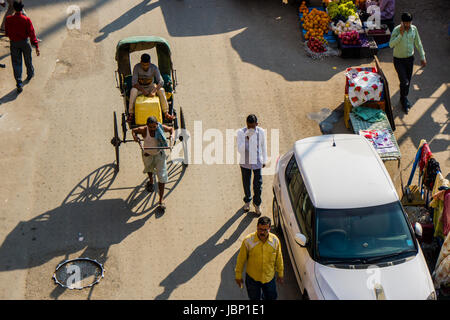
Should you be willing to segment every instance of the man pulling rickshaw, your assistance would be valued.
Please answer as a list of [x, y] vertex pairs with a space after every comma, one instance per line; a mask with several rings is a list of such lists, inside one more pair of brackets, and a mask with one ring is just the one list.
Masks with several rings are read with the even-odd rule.
[[132, 129], [132, 135], [134, 140], [140, 144], [141, 140], [137, 136], [138, 134], [143, 137], [142, 156], [144, 167], [143, 173], [148, 173], [149, 180], [146, 185], [146, 189], [149, 193], [154, 191], [154, 185], [153, 174], [156, 174], [158, 179], [159, 195], [159, 207], [164, 211], [166, 207], [163, 201], [165, 186], [168, 180], [166, 157], [166, 154], [163, 148], [168, 148], [168, 143], [166, 138], [164, 132], [169, 132], [173, 138], [174, 131], [173, 127], [166, 126], [159, 123], [155, 117], [152, 116], [147, 119], [147, 125]]
[[[136, 36], [123, 39], [117, 44], [116, 51], [117, 70], [116, 75], [117, 88], [119, 88], [124, 101], [124, 111], [121, 115], [123, 136], [119, 137], [118, 125], [116, 112], [114, 112], [114, 137], [110, 140], [115, 149], [116, 159], [115, 172], [119, 172], [119, 148], [122, 143], [131, 142], [138, 142], [140, 147], [144, 166], [144, 173], [148, 174], [149, 179], [145, 187], [146, 191], [151, 192], [155, 191], [153, 174], [157, 175], [159, 194], [159, 208], [165, 210], [164, 197], [165, 185], [168, 181], [167, 162], [167, 155], [165, 150], [169, 150], [169, 155], [177, 142], [182, 142], [184, 155], [183, 166], [187, 167], [187, 147], [183, 140], [184, 134], [179, 134], [175, 137], [175, 130], [181, 128], [180, 132], [186, 129], [182, 108], [180, 106], [177, 113], [174, 102], [174, 96], [176, 84], [176, 73], [173, 66], [170, 47], [167, 41], [161, 37], [149, 36]], [[139, 62], [131, 70], [130, 54], [137, 51], [146, 51], [152, 49], [156, 52], [156, 62], [152, 65], [150, 55], [146, 53], [142, 54]], [[132, 131], [133, 140], [126, 138], [128, 128]]]

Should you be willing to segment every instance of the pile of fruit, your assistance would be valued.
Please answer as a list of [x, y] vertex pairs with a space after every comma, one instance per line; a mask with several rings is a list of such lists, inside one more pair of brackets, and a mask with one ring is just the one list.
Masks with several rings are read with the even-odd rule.
[[356, 16], [356, 9], [355, 5], [352, 0], [342, 0], [334, 2], [330, 2], [327, 7], [328, 14], [332, 20], [336, 20], [334, 21], [340, 20], [345, 21], [347, 20], [349, 16], [354, 15]]
[[300, 6], [299, 8], [299, 12], [303, 14], [303, 15], [307, 15], [309, 11], [306, 5], [306, 3], [307, 2], [303, 1]]
[[331, 21], [330, 27], [333, 32], [338, 36], [345, 32], [354, 31], [362, 31], [363, 29], [361, 20], [356, 16], [351, 15], [353, 16], [349, 16], [348, 20], [345, 22], [341, 21], [341, 20], [336, 23], [332, 22]]
[[326, 12], [318, 10], [314, 8], [310, 13], [302, 17], [303, 27], [306, 31], [305, 37], [306, 41], [312, 37], [325, 41], [323, 35], [328, 32], [329, 28], [330, 19]]
[[307, 44], [308, 48], [312, 51], [316, 53], [322, 53], [326, 51], [325, 47], [322, 41], [316, 38], [312, 37], [308, 40]]
[[339, 37], [341, 41], [342, 44], [347, 45], [360, 45], [361, 43], [360, 36], [359, 38], [359, 33], [356, 31], [349, 31], [351, 32], [346, 32], [342, 33]]

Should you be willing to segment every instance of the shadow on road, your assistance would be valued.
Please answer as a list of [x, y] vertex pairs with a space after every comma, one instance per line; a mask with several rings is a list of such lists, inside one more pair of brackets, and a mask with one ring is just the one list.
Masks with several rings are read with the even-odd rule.
[[[328, 58], [326, 64], [322, 61], [313, 61], [305, 55], [299, 27], [296, 4], [282, 5], [280, 1], [266, 0], [233, 0], [229, 1], [215, 0], [208, 1], [198, 0], [183, 1], [175, 0], [158, 1], [161, 8], [169, 34], [173, 37], [186, 37], [214, 35], [240, 31], [237, 35], [230, 36], [231, 47], [240, 55], [242, 61], [279, 74], [288, 81], [325, 81], [331, 78], [348, 67], [349, 62], [339, 58]], [[330, 62], [335, 69], [331, 67]]]
[[[135, 218], [136, 213], [127, 201], [120, 199], [100, 199], [109, 190], [116, 177], [115, 164], [108, 164], [97, 169], [84, 178], [69, 194], [63, 202], [61, 206], [46, 212], [28, 221], [20, 222], [8, 235], [0, 247], [0, 272], [32, 268], [44, 264], [58, 256], [66, 256], [60, 262], [68, 259], [71, 254], [84, 250], [80, 257], [87, 257], [98, 261], [103, 264], [106, 262], [109, 248], [113, 245], [120, 243], [128, 236], [142, 227], [154, 214], [158, 215], [158, 208], [154, 206], [146, 208], [139, 213], [146, 215], [139, 219]], [[182, 177], [176, 165], [172, 164], [169, 179], [173, 182], [168, 187], [169, 191], [167, 195], [177, 186]], [[133, 192], [127, 199], [139, 197], [152, 197], [144, 190], [133, 188]], [[58, 286], [51, 294], [52, 298], [56, 299], [66, 290]]]
[[99, 31], [103, 34], [95, 38], [94, 42], [100, 42], [107, 38], [110, 34], [123, 28], [137, 19], [141, 16], [159, 6], [159, 1], [149, 3], [153, 0], [144, 0], [139, 4], [134, 7], [122, 15], [118, 18], [107, 25]]
[[235, 270], [237, 259], [240, 250], [237, 250], [224, 267], [221, 273], [221, 279], [219, 288], [216, 296], [216, 300], [247, 300], [248, 298], [246, 289], [245, 284], [243, 289], [239, 288], [235, 281]]
[[[224, 267], [221, 273], [221, 279], [219, 288], [216, 296], [216, 300], [248, 300], [247, 291], [245, 285], [243, 289], [240, 289], [235, 282], [235, 268], [239, 251], [238, 249]], [[287, 251], [286, 244], [283, 237], [275, 232], [273, 229], [271, 232], [276, 234], [280, 240], [282, 247], [282, 252], [284, 264], [284, 270], [285, 274], [284, 277], [285, 281], [283, 285], [277, 284], [278, 300], [297, 300], [301, 299], [301, 293], [297, 283], [289, 256]], [[245, 270], [242, 276], [245, 277]]]
[[[154, 299], [159, 300], [168, 300], [173, 291], [190, 280], [207, 264], [225, 250], [235, 243], [251, 222], [255, 216], [251, 213], [247, 213], [231, 236], [222, 242], [217, 244], [219, 240], [225, 233], [244, 213], [243, 209], [240, 209], [212, 236], [206, 241], [195, 249], [185, 261], [184, 261], [163, 280], [160, 284], [160, 286], [164, 287], [164, 291]], [[235, 282], [232, 278], [231, 282]]]
[[[145, 186], [148, 180], [149, 179], [145, 179], [139, 186], [135, 187], [126, 200], [125, 199], [126, 204], [130, 211], [132, 211], [134, 215], [141, 215], [149, 212], [156, 208], [158, 204], [159, 198], [158, 194], [155, 192], [149, 193], [145, 191]], [[181, 162], [177, 162], [167, 161], [168, 182], [165, 185], [165, 191], [164, 198], [167, 198], [172, 192], [174, 190], [185, 174], [186, 168]], [[155, 190], [157, 191], [158, 189], [157, 183], [155, 183]], [[158, 218], [161, 216], [157, 213], [156, 218]]]
[[8, 103], [15, 100], [17, 98], [19, 94], [18, 94], [16, 89], [14, 89], [12, 90], [1, 98], [0, 99], [0, 105]]

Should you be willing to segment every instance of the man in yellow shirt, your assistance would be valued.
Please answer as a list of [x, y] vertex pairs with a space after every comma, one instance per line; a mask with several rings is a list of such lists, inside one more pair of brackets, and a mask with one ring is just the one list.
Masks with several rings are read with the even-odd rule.
[[235, 271], [235, 280], [239, 287], [243, 288], [242, 270], [247, 262], [245, 283], [248, 295], [250, 300], [277, 300], [277, 294], [275, 276], [275, 272], [279, 273], [277, 281], [282, 285], [284, 282], [284, 267], [280, 241], [277, 236], [269, 232], [271, 224], [270, 217], [263, 216], [258, 219], [257, 227], [257, 231], [245, 237], [241, 246], [240, 252], [238, 256]]

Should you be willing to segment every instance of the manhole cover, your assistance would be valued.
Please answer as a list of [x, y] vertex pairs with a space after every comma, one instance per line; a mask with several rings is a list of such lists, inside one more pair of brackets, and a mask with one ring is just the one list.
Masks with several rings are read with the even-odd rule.
[[93, 286], [101, 280], [104, 276], [104, 269], [102, 265], [95, 260], [87, 258], [77, 258], [75, 259], [67, 260], [58, 265], [53, 276], [54, 281], [62, 287], [70, 289], [81, 289]]

